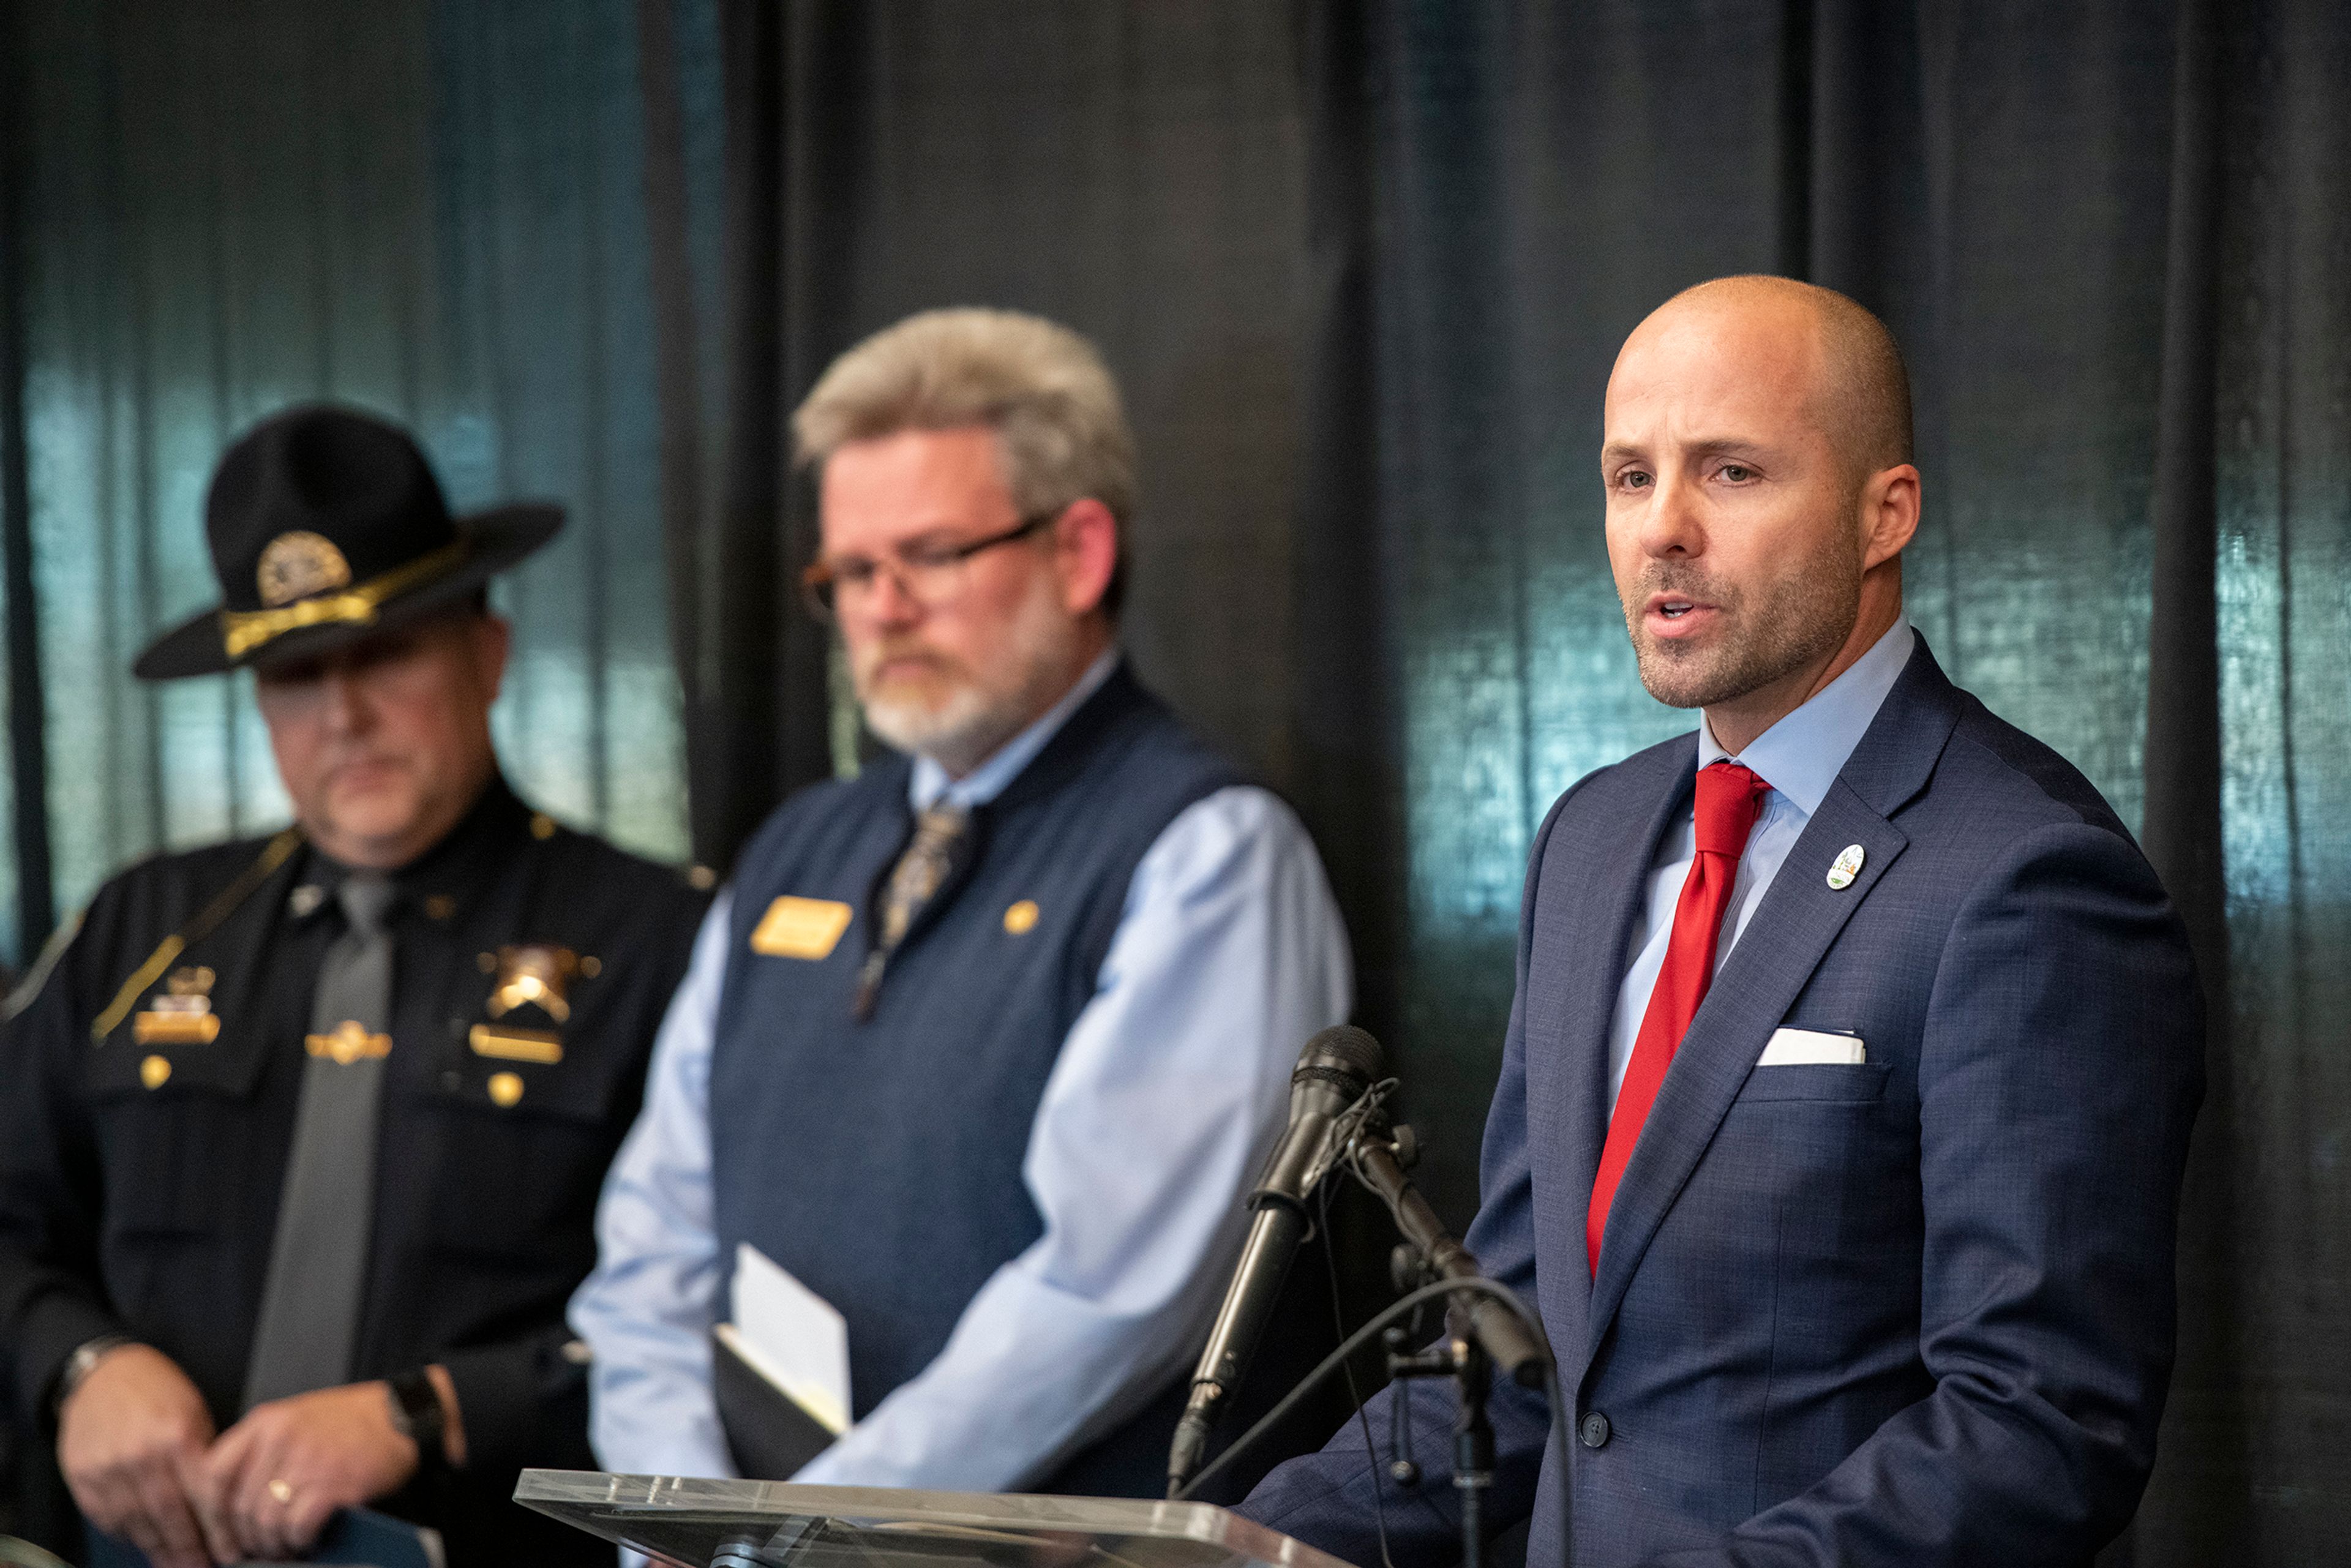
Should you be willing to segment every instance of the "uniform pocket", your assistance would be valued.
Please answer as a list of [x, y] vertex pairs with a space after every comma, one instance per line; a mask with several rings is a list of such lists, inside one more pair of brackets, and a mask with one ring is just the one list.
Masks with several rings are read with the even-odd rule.
[[127, 1026], [90, 1053], [83, 1084], [98, 1137], [106, 1191], [103, 1228], [110, 1242], [214, 1234], [226, 1227], [243, 1156], [253, 1136], [251, 1107], [258, 1068], [255, 1043], [232, 1037], [168, 1048], [138, 1045]]
[[433, 1085], [427, 1102], [442, 1150], [433, 1178], [432, 1245], [443, 1253], [534, 1269], [555, 1260], [593, 1256], [590, 1231], [595, 1197], [626, 1123], [623, 1086], [608, 1064], [568, 1046], [564, 1060], [551, 1063], [477, 1055], [461, 1041]]

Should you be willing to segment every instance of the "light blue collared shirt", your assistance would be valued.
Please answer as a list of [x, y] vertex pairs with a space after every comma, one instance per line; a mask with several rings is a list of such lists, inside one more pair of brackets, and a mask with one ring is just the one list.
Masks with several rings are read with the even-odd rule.
[[[1697, 768], [1726, 759], [1744, 765], [1771, 786], [1740, 861], [1716, 958], [1717, 972], [1910, 658], [1917, 638], [1906, 617], [1899, 617], [1876, 643], [1826, 687], [1774, 724], [1735, 758], [1721, 749], [1701, 715]], [[1667, 948], [1676, 907], [1696, 852], [1694, 814], [1667, 831], [1652, 863], [1644, 921], [1632, 936], [1633, 959], [1621, 986], [1611, 1026], [1609, 1103], [1612, 1109]]]
[[[941, 1354], [793, 1479], [809, 1483], [998, 1490], [1030, 1482], [1131, 1415], [1198, 1353], [1244, 1234], [1243, 1198], [1286, 1117], [1289, 1076], [1303, 1040], [1348, 1015], [1353, 981], [1345, 933], [1311, 841], [1291, 810], [1264, 789], [1232, 786], [1179, 813], [1139, 862], [1092, 998], [1066, 1037], [1033, 1121], [1022, 1176], [1044, 1222], [1040, 1238], [994, 1273], [966, 1308]], [[593, 1350], [591, 1437], [606, 1469], [625, 1473], [726, 1477], [735, 1473], [710, 1389], [709, 1327], [725, 1314], [713, 1214], [707, 1102], [715, 1019], [730, 949], [731, 890], [716, 901], [655, 1043], [644, 1109], [609, 1176], [598, 1213], [599, 1266], [571, 1302], [570, 1322]], [[946, 795], [973, 807], [996, 798], [1116, 666], [1114, 651], [1096, 662], [1059, 705], [961, 780], [918, 758], [908, 788], [917, 810]]]

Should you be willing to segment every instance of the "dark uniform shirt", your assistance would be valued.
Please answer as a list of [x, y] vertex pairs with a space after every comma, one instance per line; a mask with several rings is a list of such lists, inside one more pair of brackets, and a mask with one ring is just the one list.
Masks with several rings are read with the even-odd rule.
[[[368, 1275], [351, 1373], [356, 1382], [441, 1362], [457, 1388], [469, 1452], [465, 1469], [427, 1474], [382, 1506], [443, 1531], [452, 1568], [510, 1560], [610, 1563], [610, 1549], [508, 1501], [521, 1467], [590, 1468], [583, 1368], [563, 1322], [567, 1299], [594, 1261], [593, 1213], [603, 1174], [637, 1111], [653, 1033], [685, 967], [705, 900], [682, 876], [536, 815], [496, 780], [446, 841], [393, 877], [393, 992]], [[224, 1430], [237, 1417], [291, 1143], [318, 968], [344, 925], [333, 892], [341, 869], [287, 834], [152, 859], [109, 882], [0, 1049], [0, 1355], [17, 1409], [47, 1433], [56, 1381], [76, 1346], [112, 1332], [154, 1345], [187, 1371]], [[183, 952], [166, 939], [197, 927]]]

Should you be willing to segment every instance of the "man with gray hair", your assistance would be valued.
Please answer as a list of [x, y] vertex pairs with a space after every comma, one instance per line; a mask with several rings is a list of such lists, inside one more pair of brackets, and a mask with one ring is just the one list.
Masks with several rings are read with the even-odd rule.
[[846, 1319], [852, 1426], [792, 1479], [836, 1484], [1155, 1494], [1184, 1379], [1240, 1239], [1241, 1199], [1278, 1133], [1299, 1044], [1348, 1013], [1352, 980], [1344, 934], [1313, 847], [1293, 813], [1189, 733], [1129, 670], [1115, 644], [1124, 538], [1136, 500], [1133, 444], [1112, 379], [1084, 339], [1033, 316], [965, 308], [915, 315], [844, 354], [795, 413], [798, 455], [819, 477], [822, 550], [803, 579], [811, 611], [838, 629], [868, 727], [903, 756], [787, 800], [744, 852], [657, 1040], [646, 1107], [610, 1176], [599, 1218], [600, 1266], [573, 1302], [572, 1322], [593, 1349], [593, 1439], [611, 1469], [688, 1476], [758, 1473], [757, 1439], [720, 1414], [711, 1343], [738, 1269], [779, 1265]]

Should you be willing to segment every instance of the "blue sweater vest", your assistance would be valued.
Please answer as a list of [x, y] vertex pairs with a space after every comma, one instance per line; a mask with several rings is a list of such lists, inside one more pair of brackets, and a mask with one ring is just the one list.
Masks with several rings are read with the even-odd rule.
[[[880, 888], [912, 832], [906, 760], [875, 765], [852, 782], [814, 785], [783, 804], [744, 852], [734, 880], [732, 955], [721, 994], [709, 1090], [716, 1234], [729, 1278], [739, 1242], [749, 1241], [840, 1309], [848, 1321], [854, 1414], [861, 1418], [934, 1359], [981, 1284], [1042, 1234], [1021, 1170], [1036, 1110], [1066, 1035], [1092, 996], [1140, 858], [1185, 808], [1240, 779], [1121, 666], [994, 801], [974, 812], [973, 841], [891, 961], [871, 1019], [852, 1017], [856, 975], [871, 946]], [[1130, 1484], [1151, 1495], [1173, 1416], [1114, 1432], [1092, 1451], [1098, 1462], [1073, 1467], [1081, 1485]], [[752, 936], [779, 897], [846, 905], [848, 926], [822, 955], [813, 955], [826, 924], [783, 944], [805, 957], [755, 951]]]

